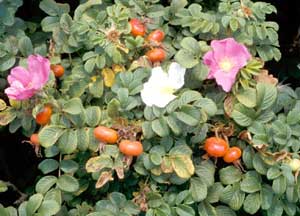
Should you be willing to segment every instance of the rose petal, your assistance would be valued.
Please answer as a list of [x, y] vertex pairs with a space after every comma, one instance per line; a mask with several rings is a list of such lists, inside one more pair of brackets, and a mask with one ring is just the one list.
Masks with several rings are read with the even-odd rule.
[[186, 69], [182, 67], [178, 63], [174, 62], [170, 65], [168, 73], [168, 78], [170, 85], [171, 86], [175, 89], [177, 89], [181, 88], [184, 84], [184, 78]]

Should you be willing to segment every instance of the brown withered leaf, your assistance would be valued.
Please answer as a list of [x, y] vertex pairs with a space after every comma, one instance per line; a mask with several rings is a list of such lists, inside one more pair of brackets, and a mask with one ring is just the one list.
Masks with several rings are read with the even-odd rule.
[[108, 182], [113, 180], [112, 173], [111, 171], [105, 171], [101, 173], [99, 177], [95, 186], [97, 189], [102, 187]]
[[231, 117], [232, 111], [233, 113], [234, 105], [234, 100], [233, 96], [229, 95], [229, 97], [228, 95], [224, 101], [224, 108], [225, 114], [229, 117]]
[[283, 159], [289, 158], [293, 155], [292, 154], [286, 151], [279, 151], [281, 152], [277, 152], [273, 153], [274, 158], [277, 162], [280, 161], [285, 160]]
[[124, 179], [124, 168], [122, 167], [116, 167], [114, 168], [116, 172], [119, 179]]
[[238, 138], [245, 141], [249, 143], [252, 143], [252, 138], [250, 132], [246, 130], [244, 130], [240, 132], [238, 136]]
[[133, 160], [133, 157], [131, 156], [124, 156], [123, 160], [124, 166], [125, 169], [129, 167], [131, 164]]
[[273, 85], [277, 85], [278, 83], [278, 79], [273, 77], [273, 75], [271, 74], [269, 74], [268, 70], [261, 70], [260, 74], [256, 76], [255, 75], [255, 80], [258, 82], [264, 83], [268, 83]]

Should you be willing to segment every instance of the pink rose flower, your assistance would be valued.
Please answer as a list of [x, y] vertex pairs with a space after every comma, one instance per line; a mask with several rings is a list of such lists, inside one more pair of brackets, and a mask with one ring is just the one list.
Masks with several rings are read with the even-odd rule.
[[11, 87], [6, 88], [5, 91], [9, 98], [16, 100], [24, 100], [29, 98], [33, 96], [37, 91], [41, 90], [48, 80], [50, 72], [50, 63], [48, 59], [43, 57], [39, 55], [30, 55], [27, 60], [28, 65], [28, 69], [18, 66], [13, 68], [10, 74], [7, 79]]
[[211, 43], [212, 50], [207, 52], [203, 57], [204, 61], [203, 62], [208, 66], [210, 70], [207, 78], [216, 80], [217, 84], [221, 86], [225, 92], [229, 92], [231, 89], [236, 79], [236, 77], [240, 69], [244, 67], [247, 63], [247, 62], [251, 57], [251, 55], [247, 49], [244, 45], [237, 42], [232, 38], [227, 38], [222, 40], [213, 40]]

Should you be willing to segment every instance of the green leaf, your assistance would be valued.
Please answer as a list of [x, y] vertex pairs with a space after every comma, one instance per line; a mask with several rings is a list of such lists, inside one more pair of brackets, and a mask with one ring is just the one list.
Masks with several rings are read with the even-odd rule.
[[200, 216], [220, 216], [217, 213], [216, 209], [211, 205], [208, 203], [204, 201], [205, 202], [201, 202], [198, 206], [198, 212]]
[[253, 193], [259, 191], [261, 188], [261, 183], [256, 174], [255, 171], [250, 171], [246, 173], [243, 180], [242, 181], [240, 185], [242, 191], [249, 193]]
[[45, 17], [41, 22], [42, 30], [45, 32], [51, 32], [56, 28], [58, 28], [59, 24], [59, 18], [57, 17]]
[[185, 105], [197, 100], [201, 99], [202, 97], [200, 93], [197, 91], [189, 90], [187, 91], [186, 91], [180, 96], [179, 101], [179, 106]]
[[240, 91], [236, 94], [236, 96], [239, 102], [247, 107], [252, 108], [256, 106], [256, 90], [252, 88], [248, 88]]
[[260, 193], [261, 197], [261, 208], [264, 210], [268, 209], [272, 206], [272, 202], [274, 194], [271, 187], [268, 185], [263, 185]]
[[44, 200], [51, 200], [55, 201], [59, 204], [63, 203], [62, 202], [62, 192], [61, 190], [57, 188], [54, 188], [50, 190], [45, 194]]
[[172, 131], [175, 135], [180, 135], [182, 131], [181, 127], [180, 126], [179, 122], [176, 117], [175, 118], [172, 114], [170, 115], [166, 118], [166, 120], [168, 125]]
[[162, 118], [156, 119], [153, 121], [152, 122], [152, 130], [158, 135], [162, 137], [170, 135], [169, 134], [169, 128], [165, 119], [166, 118], [160, 117]]
[[58, 144], [58, 148], [59, 148], [61, 153], [64, 154], [70, 154], [77, 150], [77, 135], [76, 131], [72, 130], [66, 130], [60, 138], [59, 137]]
[[221, 195], [224, 188], [223, 185], [219, 182], [217, 182], [212, 185], [212, 186], [208, 188], [208, 194], [206, 200], [206, 201], [210, 203], [215, 203], [219, 202], [220, 198]]
[[5, 57], [0, 59], [0, 71], [5, 71], [11, 68], [15, 64], [16, 60], [15, 56], [7, 56]]
[[58, 169], [59, 164], [56, 160], [52, 159], [46, 159], [42, 161], [38, 166], [38, 167], [42, 172], [43, 174], [47, 174], [54, 171], [54, 170]]
[[216, 207], [217, 215], [220, 216], [236, 216], [236, 214], [233, 210], [226, 206], [224, 206], [220, 205]]
[[29, 37], [25, 36], [23, 36], [20, 40], [19, 38], [18, 45], [19, 49], [23, 56], [27, 57], [28, 56], [33, 53], [33, 46]]
[[75, 173], [79, 168], [79, 164], [76, 162], [72, 160], [62, 160], [60, 163], [60, 168], [63, 172], [68, 173]]
[[176, 53], [175, 58], [176, 62], [177, 62], [181, 65], [186, 68], [191, 68], [195, 66], [199, 63], [199, 59], [196, 57], [189, 51], [182, 49], [184, 50], [180, 50]]
[[90, 127], [94, 127], [98, 125], [100, 121], [101, 117], [101, 111], [99, 107], [97, 106], [92, 106], [87, 108], [86, 108], [85, 112], [86, 118], [86, 122]]
[[207, 185], [203, 182], [201, 178], [197, 177], [195, 177], [190, 180], [190, 186], [189, 190], [191, 194], [193, 199], [195, 202], [199, 202], [203, 200], [207, 197]]
[[179, 112], [175, 112], [174, 114], [177, 118], [178, 119], [184, 123], [190, 126], [194, 126], [198, 124], [200, 120], [200, 115], [201, 115], [199, 110], [194, 107], [190, 105], [183, 105]]
[[177, 214], [181, 216], [194, 216], [195, 214], [194, 209], [191, 207], [187, 205], [181, 204], [175, 207], [175, 209]]
[[54, 176], [45, 176], [41, 178], [37, 183], [35, 187], [35, 189], [38, 193], [45, 194], [55, 183], [56, 185], [57, 180], [58, 179]]
[[214, 116], [217, 112], [217, 106], [215, 102], [209, 98], [202, 98], [200, 99], [193, 104], [193, 105], [201, 108], [204, 109], [205, 112], [210, 116]]
[[162, 162], [162, 158], [161, 154], [160, 154], [156, 152], [151, 152], [149, 155], [151, 162], [156, 165], [160, 165]]
[[70, 9], [69, 5], [67, 4], [63, 4], [57, 3], [53, 0], [44, 0], [40, 2], [39, 6], [41, 10], [42, 10], [46, 13], [51, 16], [59, 16], [63, 14], [64, 13], [69, 13]]
[[242, 174], [240, 170], [233, 166], [229, 166], [225, 168], [222, 168], [219, 172], [220, 180], [223, 184], [227, 185], [235, 183], [240, 181], [242, 177]]
[[264, 83], [258, 83], [256, 87], [257, 93], [257, 107], [258, 107], [262, 110], [264, 110], [272, 106], [275, 101], [277, 97], [277, 90], [275, 86], [270, 84]]
[[54, 125], [50, 125], [42, 128], [42, 129], [38, 134], [40, 142], [43, 147], [47, 148], [55, 144], [61, 135], [64, 133], [65, 129], [61, 126]]
[[82, 128], [77, 130], [77, 146], [78, 150], [82, 151], [86, 151], [88, 149], [89, 141], [89, 137], [88, 130], [89, 132], [88, 128]]
[[281, 176], [277, 178], [273, 181], [272, 188], [275, 194], [279, 194], [279, 195], [283, 194], [286, 190], [287, 186], [287, 182], [285, 177], [283, 176]]
[[115, 98], [114, 98], [108, 103], [107, 108], [107, 112], [109, 117], [114, 118], [118, 117], [120, 114], [119, 110], [121, 105], [119, 101], [120, 100], [118, 100]]
[[8, 187], [6, 183], [0, 180], [0, 193], [3, 192], [7, 191]]
[[193, 163], [191, 159], [188, 155], [173, 155], [169, 158], [171, 159], [172, 166], [176, 174], [181, 178], [182, 178], [186, 179], [191, 177], [194, 173], [195, 169]]
[[198, 165], [196, 165], [195, 170], [196, 175], [200, 177], [203, 182], [209, 187], [213, 185], [215, 180], [214, 181], [215, 171], [215, 167], [213, 163], [209, 160], [203, 160], [205, 161], [200, 161], [202, 162]]
[[271, 180], [275, 179], [281, 175], [281, 172], [279, 168], [275, 167], [272, 167], [268, 169], [267, 173], [267, 177], [270, 181]]
[[57, 182], [57, 186], [63, 191], [70, 192], [76, 192], [79, 188], [79, 184], [77, 179], [72, 176], [68, 175], [63, 175], [59, 177]]
[[89, 87], [89, 90], [92, 95], [96, 98], [101, 98], [103, 95], [104, 88], [104, 84], [102, 79], [100, 79], [96, 78], [98, 79], [94, 82], [90, 83], [88, 87]]
[[232, 113], [231, 116], [234, 120], [237, 123], [242, 126], [247, 127], [245, 126], [250, 126], [255, 118], [255, 111], [252, 109], [246, 107], [241, 104], [236, 104]]
[[38, 209], [42, 203], [43, 198], [44, 198], [42, 194], [38, 193], [36, 194], [35, 194], [30, 197], [26, 206], [26, 213], [29, 215], [33, 215]]
[[245, 211], [246, 212], [252, 215], [256, 213], [260, 208], [261, 204], [261, 198], [259, 193], [255, 193], [247, 195], [247, 197], [246, 197], [244, 202], [243, 207]]
[[[180, 43], [181, 47], [192, 53], [194, 56], [198, 56], [201, 55], [201, 50], [199, 45], [196, 39], [192, 37], [185, 37], [185, 39], [184, 37]], [[192, 6], [192, 5], [188, 8], [190, 9]]]
[[257, 172], [263, 175], [266, 175], [267, 174], [267, 170], [268, 170], [266, 165], [262, 159], [261, 158], [259, 154], [260, 153], [256, 153], [254, 156], [253, 161], [253, 166]]
[[274, 198], [272, 203], [272, 207], [268, 209], [267, 214], [269, 216], [282, 216], [283, 212], [283, 208], [282, 203], [281, 201], [275, 198]]
[[70, 114], [74, 115], [81, 114], [79, 113], [83, 112], [83, 106], [80, 98], [73, 98], [69, 100], [63, 105], [63, 111]]
[[52, 200], [45, 200], [41, 205], [38, 211], [38, 215], [49, 216], [50, 216], [54, 215], [58, 213], [60, 209], [60, 205], [56, 202]]

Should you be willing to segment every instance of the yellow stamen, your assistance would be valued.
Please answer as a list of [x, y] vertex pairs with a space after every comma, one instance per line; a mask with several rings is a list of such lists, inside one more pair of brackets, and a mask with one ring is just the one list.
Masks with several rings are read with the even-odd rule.
[[232, 69], [234, 65], [232, 61], [230, 59], [226, 58], [225, 58], [221, 60], [219, 64], [220, 68], [225, 72], [230, 72]]
[[173, 94], [175, 91], [172, 87], [168, 86], [163, 87], [160, 91], [161, 93], [168, 94]]

